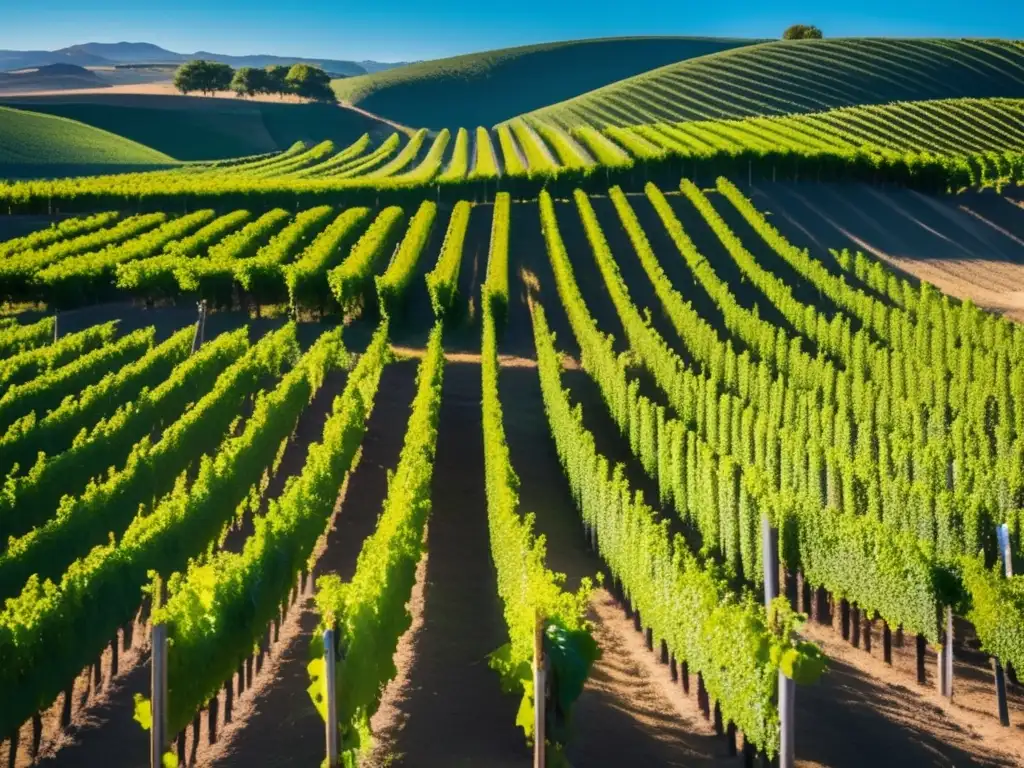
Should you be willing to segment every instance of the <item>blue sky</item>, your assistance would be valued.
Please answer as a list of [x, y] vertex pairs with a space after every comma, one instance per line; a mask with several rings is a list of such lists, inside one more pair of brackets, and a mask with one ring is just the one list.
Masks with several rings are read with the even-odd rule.
[[266, 0], [50, 0], [44, 4], [17, 0], [0, 0], [0, 49], [52, 49], [83, 42], [146, 41], [180, 52], [206, 50], [229, 54], [260, 53], [346, 59], [406, 60], [433, 58], [499, 47], [555, 40], [620, 35], [669, 34], [756, 37], [776, 37], [789, 22], [817, 23], [828, 36], [890, 35], [895, 36], [1024, 37], [1024, 14], [1019, 0], [863, 0], [838, 3], [779, 0], [773, 3], [754, 0], [684, 3], [677, 0], [521, 0], [494, 3], [487, 0], [299, 0], [295, 3]]

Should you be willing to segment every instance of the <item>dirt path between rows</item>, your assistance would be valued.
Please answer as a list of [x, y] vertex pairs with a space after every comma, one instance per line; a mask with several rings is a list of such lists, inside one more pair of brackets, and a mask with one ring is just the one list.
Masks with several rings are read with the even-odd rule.
[[390, 684], [384, 701], [391, 719], [377, 724], [379, 745], [370, 764], [420, 766], [526, 766], [530, 762], [525, 742], [515, 725], [517, 701], [501, 692], [499, 677], [488, 667], [488, 655], [506, 642], [507, 637], [490, 554], [483, 469], [479, 366], [466, 363], [449, 363], [445, 371], [433, 481], [432, 503], [422, 596], [422, 614], [396, 662], [403, 679]]
[[830, 248], [860, 250], [887, 262], [901, 272], [932, 283], [942, 291], [963, 299], [971, 298], [978, 306], [1024, 322], [1024, 212], [1013, 200], [988, 192], [936, 197], [905, 190], [853, 184], [778, 184], [760, 184], [753, 190], [753, 200], [784, 235], [826, 261], [831, 261]]
[[336, 573], [350, 580], [364, 539], [373, 531], [387, 488], [387, 472], [397, 464], [414, 389], [415, 361], [400, 361], [385, 367], [375, 407], [363, 442], [360, 463], [350, 478], [332, 524], [325, 538], [306, 592], [292, 609], [274, 653], [275, 660], [256, 681], [249, 697], [236, 703], [234, 724], [222, 733], [217, 744], [200, 755], [198, 765], [253, 766], [319, 765], [324, 756], [324, 723], [305, 690], [310, 686], [307, 671], [309, 641], [319, 622], [312, 600], [314, 578], [325, 573]]
[[[673, 685], [666, 668], [660, 668], [609, 591], [599, 588], [593, 595], [589, 615], [603, 657], [597, 661], [573, 713], [572, 737], [566, 755], [576, 766], [669, 765], [725, 765], [726, 747], [724, 740], [714, 738], [712, 726], [700, 719], [695, 706], [687, 701], [679, 685]], [[581, 527], [579, 515], [564, 477], [545, 417], [537, 369], [525, 368], [502, 368], [499, 381], [511, 460], [520, 480], [521, 511], [536, 513], [536, 533], [546, 538], [548, 567], [567, 575], [567, 589], [577, 589], [581, 579], [604, 570], [602, 561], [588, 549]]]

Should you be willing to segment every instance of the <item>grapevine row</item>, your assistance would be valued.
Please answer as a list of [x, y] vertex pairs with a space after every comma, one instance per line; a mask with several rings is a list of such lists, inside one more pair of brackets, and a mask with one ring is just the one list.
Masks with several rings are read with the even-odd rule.
[[410, 221], [405, 235], [383, 274], [375, 277], [375, 282], [382, 315], [393, 315], [399, 311], [405, 291], [412, 279], [421, 254], [430, 238], [437, 212], [437, 205], [432, 201], [424, 201]]
[[372, 285], [372, 273], [378, 263], [392, 247], [399, 235], [400, 225], [404, 217], [404, 211], [399, 206], [392, 206], [381, 211], [353, 247], [348, 255], [340, 265], [327, 272], [327, 281], [334, 299], [344, 312], [348, 313], [357, 308], [362, 300], [366, 299], [368, 290]]
[[[57, 584], [32, 576], [18, 596], [8, 601], [0, 617], [0, 684], [5, 692], [4, 706], [0, 711], [0, 732], [10, 733], [34, 713], [45, 709], [75, 680], [81, 669], [93, 661], [120, 628], [135, 617], [152, 572], [166, 576], [185, 565], [214, 541], [279, 451], [280, 444], [294, 429], [294, 419], [280, 419], [275, 429], [267, 428], [274, 399], [261, 398], [243, 433], [202, 459], [191, 493], [180, 484], [147, 515], [137, 515], [118, 542], [100, 545], [68, 568]], [[295, 354], [294, 329], [285, 329], [263, 339], [253, 348], [260, 358], [281, 360]], [[266, 465], [258, 465], [253, 454], [256, 444], [268, 457]], [[210, 497], [214, 478], [220, 479], [218, 497]], [[243, 467], [251, 480], [246, 485], [241, 474]]]
[[[116, 322], [112, 321], [64, 337], [50, 344], [30, 349], [0, 361], [0, 391], [8, 387], [24, 383], [32, 379], [50, 372], [111, 341], [116, 332]], [[51, 340], [53, 334], [51, 328], [50, 335]]]
[[63, 497], [55, 517], [12, 542], [0, 559], [0, 596], [13, 595], [33, 573], [40, 579], [55, 578], [73, 561], [104, 541], [111, 534], [119, 536], [139, 513], [140, 503], [150, 509], [154, 501], [172, 490], [182, 474], [202, 455], [213, 451], [230, 431], [245, 400], [250, 397], [263, 377], [276, 374], [296, 352], [295, 327], [291, 324], [265, 338], [219, 376], [212, 389], [164, 431], [159, 440], [152, 445], [147, 437], [136, 444], [123, 468], [91, 483], [81, 495]]
[[523, 672], [532, 669], [537, 622], [541, 621], [543, 634], [555, 641], [545, 644], [553, 670], [553, 697], [567, 720], [573, 702], [580, 694], [591, 666], [598, 656], [597, 644], [591, 634], [586, 618], [592, 584], [585, 578], [576, 594], [563, 591], [564, 576], [546, 568], [546, 546], [534, 533], [534, 515], [520, 512], [519, 481], [512, 465], [506, 440], [499, 392], [497, 340], [492, 304], [485, 300], [483, 307], [481, 354], [482, 400], [482, 422], [490, 547], [510, 642], [491, 655], [491, 666], [501, 674], [504, 688], [523, 695], [516, 723], [523, 727], [526, 737], [532, 739], [536, 696], [530, 675]]
[[[8, 481], [0, 498], [0, 541], [6, 541], [9, 536], [19, 536], [47, 522], [54, 514], [62, 497], [81, 493], [91, 479], [99, 476], [111, 466], [119, 467], [126, 461], [134, 446], [146, 436], [177, 419], [189, 405], [200, 399], [212, 386], [222, 372], [244, 354], [248, 346], [247, 332], [242, 329], [232, 333], [223, 334], [176, 367], [169, 377], [152, 389], [141, 393], [137, 399], [119, 406], [116, 412], [99, 422], [80, 437], [65, 451], [40, 459], [24, 473]], [[59, 408], [45, 420], [58, 417]]]
[[35, 411], [38, 418], [59, 406], [66, 396], [75, 394], [98, 380], [110, 370], [121, 366], [143, 355], [152, 345], [155, 333], [153, 327], [133, 332], [114, 343], [86, 353], [65, 365], [28, 381], [8, 388], [0, 399], [0, 431], [5, 431], [17, 420]]
[[[35, 464], [40, 453], [50, 456], [58, 454], [70, 447], [80, 433], [87, 432], [102, 420], [109, 417], [123, 404], [135, 400], [139, 395], [164, 381], [189, 356], [195, 330], [189, 327], [178, 332], [134, 362], [129, 363], [115, 372], [108, 373], [99, 381], [83, 389], [79, 395], [67, 398], [56, 408], [44, 415], [33, 414], [18, 422], [0, 438], [0, 476], [7, 476], [14, 465], [19, 465], [22, 474], [30, 471]], [[87, 331], [99, 330], [108, 340], [113, 334], [113, 326], [95, 326]], [[109, 327], [109, 335], [102, 332]]]
[[435, 316], [441, 317], [450, 311], [457, 291], [459, 274], [463, 255], [463, 248], [472, 210], [471, 204], [467, 201], [459, 201], [453, 208], [439, 256], [434, 269], [426, 275], [426, 282]]
[[[411, 623], [408, 605], [424, 546], [425, 527], [431, 511], [431, 489], [444, 368], [441, 324], [433, 328], [417, 373], [416, 391], [399, 461], [388, 483], [388, 492], [373, 533], [364, 541], [351, 581], [344, 582], [336, 575], [326, 575], [317, 580], [316, 606], [321, 617], [321, 629], [335, 628], [337, 649], [327, 649], [337, 653], [337, 726], [341, 736], [339, 743], [346, 763], [356, 764], [359, 754], [368, 751], [373, 743], [369, 720], [376, 711], [385, 685], [397, 674], [393, 658], [399, 639]], [[323, 634], [318, 632], [311, 646], [311, 656], [317, 660], [310, 668], [312, 683], [308, 692], [326, 720], [325, 677]]]

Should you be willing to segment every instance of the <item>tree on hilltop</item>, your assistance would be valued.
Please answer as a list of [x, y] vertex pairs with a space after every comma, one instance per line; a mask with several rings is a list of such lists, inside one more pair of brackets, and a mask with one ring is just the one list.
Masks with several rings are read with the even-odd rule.
[[229, 65], [203, 60], [193, 60], [181, 65], [175, 73], [173, 83], [175, 88], [185, 94], [192, 92], [199, 92], [211, 94], [220, 90], [226, 90], [230, 87], [234, 73]]
[[787, 28], [783, 34], [783, 39], [789, 40], [802, 39], [823, 39], [822, 31], [817, 27], [812, 25], [794, 24]]
[[335, 101], [336, 97], [330, 85], [330, 76], [321, 68], [301, 63], [292, 66], [286, 77], [286, 81], [292, 92], [300, 96], [320, 101]]
[[269, 79], [268, 74], [264, 69], [252, 67], [240, 67], [234, 74], [230, 87], [238, 96], [252, 96], [256, 94], [269, 92]]

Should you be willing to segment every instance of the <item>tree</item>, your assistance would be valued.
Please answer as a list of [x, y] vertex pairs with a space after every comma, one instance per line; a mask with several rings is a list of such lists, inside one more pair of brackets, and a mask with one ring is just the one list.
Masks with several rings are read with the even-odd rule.
[[300, 96], [320, 101], [335, 101], [336, 97], [330, 85], [330, 77], [323, 69], [303, 63], [299, 63], [292, 66], [288, 73], [286, 79], [291, 91]]
[[231, 89], [239, 96], [251, 96], [255, 94], [269, 92], [269, 77], [267, 72], [263, 69], [251, 67], [241, 67], [235, 73], [230, 85]]
[[794, 24], [787, 28], [783, 34], [783, 39], [789, 40], [800, 39], [823, 39], [822, 31], [817, 27], [812, 25]]
[[181, 65], [175, 73], [173, 84], [180, 91], [185, 94], [195, 91], [211, 94], [216, 91], [228, 89], [232, 82], [233, 70], [229, 65], [203, 60], [193, 60]]
[[265, 92], [270, 93], [285, 94], [290, 92], [290, 88], [287, 82], [287, 77], [290, 71], [288, 66], [282, 65], [270, 65], [265, 68], [266, 75]]

